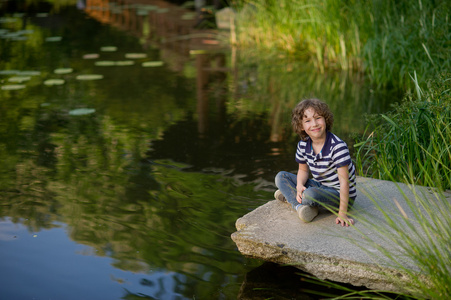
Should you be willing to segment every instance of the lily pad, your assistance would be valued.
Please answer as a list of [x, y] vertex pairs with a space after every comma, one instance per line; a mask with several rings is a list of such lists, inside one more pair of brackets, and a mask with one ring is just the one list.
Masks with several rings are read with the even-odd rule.
[[0, 23], [13, 23], [19, 21], [19, 19], [17, 18], [5, 17], [1, 17], [0, 19]]
[[20, 30], [15, 33], [22, 35], [25, 34], [33, 34], [34, 32], [34, 30]]
[[57, 68], [59, 69], [55, 69], [54, 72], [56, 74], [68, 74], [73, 72], [73, 69], [71, 68]]
[[126, 53], [125, 56], [126, 58], [131, 59], [138, 59], [147, 58], [147, 54], [145, 53]]
[[156, 10], [156, 13], [162, 13], [160, 14], [164, 13], [168, 13], [170, 10], [167, 8], [160, 8]]
[[49, 79], [44, 81], [44, 85], [50, 86], [59, 85], [63, 85], [65, 82], [65, 80], [61, 79]]
[[55, 37], [49, 37], [45, 38], [45, 41], [48, 42], [58, 42], [62, 40], [62, 37], [58, 36], [53, 36]]
[[31, 77], [29, 76], [14, 76], [16, 77], [12, 77], [7, 80], [10, 82], [21, 83], [27, 81], [31, 79]]
[[100, 74], [86, 74], [82, 75], [79, 75], [75, 78], [78, 80], [96, 80], [103, 79], [104, 76]]
[[125, 60], [127, 61], [117, 61], [116, 64], [118, 66], [128, 66], [136, 64], [134, 63], [136, 62], [129, 60]]
[[80, 109], [76, 109], [69, 111], [69, 115], [75, 116], [86, 115], [94, 113], [97, 110], [90, 108], [78, 108]]
[[28, 40], [28, 37], [24, 36], [19, 36], [11, 38], [12, 40], [17, 41], [23, 41]]
[[16, 73], [16, 75], [21, 76], [37, 76], [41, 75], [41, 72], [39, 71], [20, 71]]
[[138, 9], [136, 12], [137, 15], [140, 16], [146, 16], [150, 13], [148, 12], [150, 11], [142, 9]]
[[5, 39], [11, 39], [20, 37], [20, 34], [18, 34], [15, 32], [9, 32], [2, 34], [2, 36], [1, 37]]
[[96, 61], [95, 64], [97, 66], [114, 66], [117, 64], [113, 61]]
[[0, 73], [0, 75], [15, 75], [21, 71], [15, 70], [1, 70]]
[[95, 53], [90, 53], [92, 54], [87, 54], [83, 55], [83, 59], [95, 59], [99, 58], [99, 54]]
[[144, 62], [142, 63], [142, 67], [156, 67], [161, 66], [165, 63], [162, 61], [147, 61], [149, 62]]
[[113, 52], [117, 51], [118, 48], [115, 46], [103, 46], [105, 47], [101, 47], [100, 50], [104, 52]]
[[23, 85], [4, 85], [0, 88], [3, 90], [16, 90], [23, 89], [27, 86]]

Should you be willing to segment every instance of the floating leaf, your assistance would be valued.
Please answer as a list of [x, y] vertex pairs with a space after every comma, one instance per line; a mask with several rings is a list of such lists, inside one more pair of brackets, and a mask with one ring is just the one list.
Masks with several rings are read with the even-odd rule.
[[69, 115], [75, 116], [86, 115], [94, 113], [96, 111], [95, 109], [87, 108], [78, 108], [80, 109], [76, 109], [69, 111]]
[[118, 48], [115, 46], [103, 46], [105, 47], [101, 47], [100, 50], [104, 52], [113, 52], [117, 51]]
[[49, 79], [44, 81], [44, 85], [50, 86], [57, 85], [62, 85], [66, 82], [62, 79]]
[[28, 40], [28, 37], [24, 36], [20, 36], [16, 37], [13, 37], [12, 40], [17, 41], [23, 41]]
[[142, 67], [156, 67], [161, 66], [165, 63], [162, 61], [147, 61], [149, 62], [144, 62], [142, 63]]
[[18, 18], [2, 17], [0, 19], [0, 23], [13, 23], [18, 21], [19, 20]]
[[37, 13], [36, 16], [37, 17], [39, 18], [48, 17], [49, 14], [47, 13]]
[[54, 72], [56, 74], [68, 74], [73, 72], [73, 69], [71, 68], [57, 68], [59, 69], [55, 69]]
[[2, 34], [2, 36], [1, 37], [5, 39], [11, 38], [11, 39], [15, 38], [20, 37], [20, 34], [18, 34], [15, 32], [10, 32]]
[[169, 12], [169, 9], [167, 8], [160, 8], [156, 10], [156, 13], [165, 13]]
[[83, 55], [83, 59], [95, 59], [99, 58], [99, 54], [95, 53], [90, 53], [92, 54], [87, 54]]
[[87, 74], [83, 75], [79, 75], [75, 78], [78, 80], [96, 80], [103, 79], [104, 76], [99, 74]]
[[113, 61], [96, 61], [95, 64], [97, 66], [115, 66], [116, 63]]
[[16, 73], [16, 75], [21, 76], [37, 76], [41, 75], [41, 72], [39, 71], [20, 71]]
[[147, 58], [147, 54], [143, 53], [129, 53], [125, 54], [125, 57], [131, 59], [138, 59]]
[[14, 76], [16, 77], [12, 77], [8, 79], [9, 82], [13, 82], [20, 83], [30, 80], [32, 78], [29, 76]]
[[33, 34], [34, 32], [34, 30], [19, 30], [21, 31], [17, 31], [16, 33], [21, 35], [26, 34]]
[[48, 42], [58, 42], [62, 40], [62, 37], [58, 36], [53, 36], [55, 37], [49, 37], [45, 38], [45, 41]]
[[116, 64], [118, 66], [125, 66], [134, 65], [135, 63], [136, 62], [129, 60], [125, 60], [127, 61], [117, 61]]
[[146, 16], [150, 13], [148, 12], [150, 11], [142, 9], [139, 9], [136, 11], [136, 15], [141, 16]]
[[2, 88], [2, 90], [16, 90], [23, 89], [27, 86], [23, 85], [3, 85]]
[[147, 14], [150, 11], [155, 11], [159, 9], [159, 7], [154, 5], [138, 4], [137, 4], [132, 7], [133, 9], [134, 7], [137, 11], [137, 13], [138, 15], [140, 11], [141, 12], [143, 13], [145, 10]]
[[0, 73], [0, 75], [15, 75], [21, 71], [15, 70], [1, 70]]

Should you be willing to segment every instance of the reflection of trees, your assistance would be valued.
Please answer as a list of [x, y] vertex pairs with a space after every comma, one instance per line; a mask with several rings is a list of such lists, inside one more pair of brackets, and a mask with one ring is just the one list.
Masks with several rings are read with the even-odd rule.
[[239, 64], [241, 70], [239, 80], [239, 92], [240, 96], [230, 100], [229, 105], [233, 112], [242, 114], [247, 111], [256, 112], [270, 112], [269, 121], [271, 128], [271, 140], [280, 141], [284, 138], [283, 131], [290, 130], [290, 115], [293, 108], [301, 99], [310, 97], [321, 98], [328, 103], [335, 115], [334, 131], [344, 138], [352, 132], [359, 132], [364, 129], [364, 120], [363, 115], [367, 113], [376, 113], [385, 110], [391, 102], [395, 99], [396, 95], [377, 94], [369, 91], [359, 74], [343, 73], [318, 74], [312, 71], [314, 68], [299, 62], [291, 61], [258, 60], [247, 53], [241, 53]]
[[[22, 222], [34, 231], [55, 226], [55, 220], [69, 224], [71, 239], [93, 247], [98, 255], [107, 255], [113, 258], [116, 267], [126, 270], [144, 272], [161, 269], [177, 272], [184, 280], [180, 285], [181, 293], [207, 298], [218, 291], [216, 286], [236, 282], [233, 278], [243, 267], [243, 259], [235, 250], [235, 246], [229, 237], [237, 217], [259, 203], [245, 203], [235, 195], [252, 195], [251, 199], [264, 198], [261, 194], [253, 190], [253, 185], [244, 185], [221, 174], [210, 175], [185, 172], [186, 166], [149, 159], [146, 155], [152, 142], [170, 125], [185, 117], [195, 105], [195, 98], [187, 80], [163, 69], [155, 70], [134, 67], [126, 69], [103, 69], [94, 67], [91, 61], [82, 61], [75, 31], [84, 32], [84, 28], [60, 31], [65, 38], [58, 46], [45, 44], [42, 37], [51, 35], [54, 29], [33, 28], [40, 38], [33, 46], [23, 43], [21, 53], [7, 65], [0, 65], [6, 69], [27, 68], [20, 60], [31, 60], [43, 72], [36, 82], [19, 91], [1, 91], [0, 112], [0, 124], [1, 198], [0, 215], [11, 217], [14, 222]], [[46, 87], [38, 85], [55, 67], [72, 66], [76, 72], [64, 76], [66, 84], [59, 87]], [[77, 73], [103, 72], [108, 85], [101, 82], [80, 82], [73, 80]], [[96, 114], [81, 116], [71, 116], [67, 113], [75, 107], [96, 107]], [[92, 39], [90, 49], [98, 49], [105, 44], [108, 34], [102, 40]], [[107, 33], [114, 36], [120, 34], [112, 31]], [[91, 33], [98, 32], [94, 26]]]
[[[234, 251], [234, 244], [228, 237], [233, 228], [236, 218], [241, 215], [244, 207], [254, 207], [259, 204], [242, 203], [240, 199], [234, 200], [235, 195], [257, 195], [252, 185], [237, 185], [236, 180], [218, 175], [212, 175], [184, 172], [185, 166], [145, 159], [144, 154], [148, 148], [147, 139], [139, 139], [112, 124], [108, 118], [101, 118], [95, 115], [72, 118], [67, 117], [60, 132], [50, 134], [52, 147], [51, 164], [43, 163], [39, 155], [21, 158], [21, 163], [17, 164], [16, 181], [19, 191], [11, 191], [2, 197], [2, 215], [30, 220], [30, 229], [35, 230], [51, 227], [54, 221], [59, 220], [69, 225], [70, 235], [75, 241], [92, 246], [99, 255], [108, 255], [114, 259], [116, 267], [126, 270], [144, 272], [159, 268], [176, 271], [186, 276], [185, 293], [206, 296], [214, 292], [216, 282], [227, 282], [227, 278], [242, 268], [242, 257]], [[201, 281], [205, 274], [210, 274], [214, 280], [191, 286], [192, 280]], [[37, 128], [55, 129], [54, 124], [37, 121]], [[37, 147], [28, 152], [37, 153], [43, 147]], [[41, 133], [45, 141], [49, 138]]]

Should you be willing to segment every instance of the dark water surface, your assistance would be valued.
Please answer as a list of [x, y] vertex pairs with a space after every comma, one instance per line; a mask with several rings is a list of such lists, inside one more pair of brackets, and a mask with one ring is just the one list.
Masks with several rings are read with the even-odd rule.
[[[278, 295], [280, 299], [301, 297], [299, 291], [309, 287], [294, 277], [277, 282], [276, 266], [262, 267], [261, 262], [242, 257], [230, 238], [236, 219], [272, 198], [274, 175], [280, 170], [296, 170], [293, 157], [296, 138], [290, 130], [290, 110], [302, 97], [315, 96], [327, 100], [335, 113], [335, 132], [351, 143], [350, 134], [364, 132], [364, 113], [384, 111], [390, 101], [389, 97], [378, 96], [361, 83], [361, 78], [347, 74], [315, 74], [314, 69], [292, 62], [256, 60], [254, 54], [223, 50], [198, 54], [188, 51], [195, 48], [187, 38], [181, 38], [176, 42], [163, 42], [156, 32], [166, 26], [149, 7], [125, 7], [110, 1], [86, 1], [109, 5], [111, 14], [105, 18], [105, 8], [52, 5], [37, 1], [0, 1], [0, 299], [236, 299], [239, 295], [255, 298]], [[264, 280], [255, 275], [257, 266], [272, 276]], [[269, 287], [273, 293], [265, 294], [251, 287]], [[96, 80], [86, 80], [80, 75], [100, 75]], [[205, 34], [204, 45], [216, 44]], [[160, 18], [168, 11], [159, 10]], [[193, 33], [176, 33], [185, 37]]]

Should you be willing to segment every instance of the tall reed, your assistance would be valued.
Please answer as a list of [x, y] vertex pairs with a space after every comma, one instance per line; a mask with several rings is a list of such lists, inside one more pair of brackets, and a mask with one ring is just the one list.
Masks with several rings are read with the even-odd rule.
[[368, 127], [372, 132], [366, 137], [360, 138], [354, 146], [357, 148], [356, 159], [360, 175], [383, 179], [404, 182], [408, 179], [419, 185], [430, 185], [443, 189], [451, 189], [451, 77], [451, 73], [439, 75], [435, 80], [429, 81], [427, 90], [423, 91], [420, 87], [415, 76], [413, 80], [416, 88], [415, 94], [408, 94], [402, 103], [389, 113], [371, 117]]
[[416, 1], [404, 0], [399, 1], [383, 0], [362, 1], [314, 0], [240, 0], [235, 1], [238, 12], [237, 21], [237, 38], [239, 46], [243, 48], [251, 48], [261, 52], [271, 52], [276, 60], [281, 55], [313, 61], [318, 69], [323, 72], [327, 69], [355, 70], [367, 73], [372, 82], [378, 86], [412, 87], [408, 74], [416, 70], [420, 84], [442, 70], [448, 70], [451, 64], [449, 48], [449, 41], [451, 37], [449, 14], [451, 10], [451, 2], [444, 0], [428, 1], [420, 0]]

